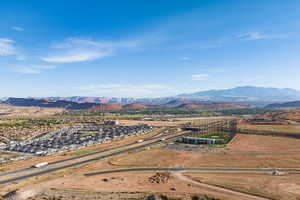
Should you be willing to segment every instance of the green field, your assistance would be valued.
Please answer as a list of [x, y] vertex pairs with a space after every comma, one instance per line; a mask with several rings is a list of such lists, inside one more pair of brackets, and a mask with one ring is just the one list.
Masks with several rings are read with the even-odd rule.
[[229, 142], [231, 139], [231, 137], [229, 133], [223, 132], [219, 132], [217, 133], [213, 133], [205, 136], [201, 136], [201, 138], [205, 138], [216, 139], [223, 139], [225, 144]]

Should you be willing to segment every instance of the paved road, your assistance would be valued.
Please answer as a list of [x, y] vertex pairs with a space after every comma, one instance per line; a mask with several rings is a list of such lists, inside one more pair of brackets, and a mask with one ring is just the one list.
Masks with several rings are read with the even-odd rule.
[[[48, 166], [50, 165], [58, 164], [82, 158], [98, 154], [103, 153], [121, 148], [127, 147], [136, 144], [136, 142], [133, 142], [128, 144], [115, 146], [113, 147], [107, 148], [103, 150], [98, 151], [85, 154], [77, 156], [70, 158], [65, 159], [57, 161], [49, 162]], [[4, 176], [11, 175], [19, 173], [26, 172], [37, 168], [29, 167], [28, 168], [24, 168], [22, 169], [5, 172], [0, 174], [0, 177]], [[144, 140], [144, 141], [148, 141], [156, 139], [161, 133], [159, 133], [157, 134], [152, 136], [145, 139]]]
[[[102, 171], [85, 174], [83, 175], [88, 176], [94, 176], [104, 174], [114, 173], [127, 172], [149, 171], [188, 171], [205, 172], [205, 173], [209, 172], [228, 173], [268, 173], [268, 174], [272, 173], [277, 169], [266, 168], [268, 169], [245, 169], [225, 168], [129, 168], [127, 169], [120, 169], [114, 170]], [[295, 169], [281, 169], [278, 171], [288, 173], [299, 174], [300, 172], [300, 168], [299, 170]]]
[[[30, 174], [17, 177], [8, 179], [6, 180], [0, 181], [0, 185], [1, 185], [17, 181], [37, 176], [46, 174], [64, 169], [77, 166], [95, 161], [101, 160], [107, 158], [114, 156], [123, 154], [140, 149], [154, 145], [164, 142], [160, 140], [156, 140], [156, 141], [144, 144], [142, 144], [138, 146], [123, 150], [104, 155], [89, 159], [70, 164], [65, 165], [63, 166], [51, 168], [50, 169], [44, 168], [46, 169], [38, 172], [35, 172]], [[174, 139], [184, 135], [187, 134], [186, 131], [185, 133], [179, 134], [175, 136], [168, 137], [165, 141], [173, 140]]]

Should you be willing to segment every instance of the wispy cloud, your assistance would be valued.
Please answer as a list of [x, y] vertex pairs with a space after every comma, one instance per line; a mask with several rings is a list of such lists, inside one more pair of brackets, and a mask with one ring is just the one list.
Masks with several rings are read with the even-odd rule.
[[98, 85], [92, 85], [75, 87], [75, 89], [78, 89], [88, 95], [98, 95], [122, 97], [146, 97], [144, 96], [151, 97], [164, 96], [168, 93], [173, 92], [174, 94], [176, 93], [174, 88], [165, 85], [155, 84], [138, 85], [122, 84], [100, 84]]
[[207, 80], [209, 76], [208, 74], [193, 74], [192, 76], [192, 80]]
[[13, 55], [17, 54], [17, 51], [15, 45], [15, 41], [10, 39], [4, 38], [0, 38], [0, 56], [4, 56]]
[[76, 50], [78, 51], [70, 52], [69, 52], [63, 55], [55, 55], [47, 57], [42, 58], [43, 61], [57, 63], [68, 63], [79, 62], [96, 60], [97, 59], [106, 57], [110, 55], [110, 52], [102, 52], [83, 50]]
[[242, 34], [238, 35], [237, 37], [242, 40], [255, 40], [268, 39], [273, 37], [269, 35], [268, 35], [258, 32], [250, 32], [252, 33]]
[[97, 41], [89, 39], [84, 39], [72, 38], [60, 43], [53, 44], [51, 47], [52, 51], [49, 55], [40, 58], [45, 62], [62, 63], [70, 63], [77, 62], [90, 61], [107, 57], [112, 55], [121, 49], [128, 48], [132, 48], [137, 47], [139, 43], [136, 41], [123, 41], [119, 42], [101, 41]]
[[24, 28], [17, 26], [13, 26], [12, 28], [13, 30], [21, 32], [24, 31]]
[[51, 65], [17, 65], [12, 67], [12, 71], [19, 73], [26, 74], [38, 74], [46, 70], [48, 70], [56, 68], [55, 66]]
[[184, 61], [186, 60], [189, 60], [190, 58], [186, 56], [182, 57], [179, 59]]
[[16, 41], [12, 40], [13, 39], [4, 38], [0, 38], [0, 56], [15, 56], [17, 61], [22, 61], [27, 59], [27, 56], [24, 55], [20, 48], [16, 45]]

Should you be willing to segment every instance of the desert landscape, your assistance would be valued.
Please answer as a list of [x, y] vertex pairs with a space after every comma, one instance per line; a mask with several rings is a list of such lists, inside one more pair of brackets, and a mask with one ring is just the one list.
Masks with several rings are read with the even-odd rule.
[[300, 38], [300, 0], [158, 0], [154, 1], [138, 0], [0, 0], [0, 200], [300, 200], [300, 70], [299, 66]]
[[[109, 131], [108, 127], [116, 127], [113, 130], [120, 134], [117, 127], [138, 127], [141, 123], [154, 128], [149, 133], [135, 134], [125, 138], [115, 138], [96, 144], [68, 149], [42, 155], [23, 156], [29, 153], [12, 151], [2, 151], [1, 157], [4, 161], [1, 166], [0, 181], [2, 185], [0, 192], [6, 198], [11, 195], [15, 198], [22, 199], [32, 198], [37, 199], [53, 198], [70, 199], [108, 198], [113, 199], [136, 199], [151, 198], [152, 194], [155, 198], [184, 199], [196, 198], [211, 199], [296, 199], [299, 195], [298, 185], [300, 180], [298, 176], [300, 163], [299, 141], [298, 137], [292, 137], [279, 133], [290, 133], [297, 136], [299, 127], [294, 119], [286, 119], [286, 124], [251, 124], [248, 118], [223, 116], [213, 117], [193, 117], [172, 115], [163, 117], [155, 116], [150, 117], [138, 115], [135, 119], [125, 115], [105, 115], [77, 113], [77, 117], [69, 116], [69, 111], [50, 113], [45, 113], [34, 117], [32, 124], [39, 123], [41, 119], [56, 120], [66, 132], [52, 132], [57, 135], [62, 133], [68, 135], [77, 134], [84, 138], [92, 138], [102, 132], [101, 126]], [[221, 140], [221, 131], [228, 131], [229, 135], [234, 134], [228, 143], [212, 144], [192, 144], [184, 143], [180, 138], [190, 136], [197, 138], [207, 138], [206, 142], [210, 141]], [[18, 116], [8, 115], [0, 119], [4, 121], [10, 119], [10, 125], [29, 123], [24, 115], [21, 123]], [[46, 134], [31, 134], [35, 137], [26, 140], [40, 141], [53, 136], [51, 131]], [[254, 115], [250, 120], [269, 120], [265, 115]], [[75, 120], [78, 125], [93, 122], [93, 126], [83, 126], [79, 129], [73, 129]], [[244, 133], [239, 133], [238, 130], [249, 130], [258, 132]], [[243, 185], [238, 181], [243, 177]], [[41, 126], [53, 126], [49, 123]], [[7, 137], [13, 142], [14, 137]], [[39, 168], [38, 163], [44, 165]], [[283, 112], [296, 112], [292, 110]], [[268, 131], [273, 134], [266, 135]]]

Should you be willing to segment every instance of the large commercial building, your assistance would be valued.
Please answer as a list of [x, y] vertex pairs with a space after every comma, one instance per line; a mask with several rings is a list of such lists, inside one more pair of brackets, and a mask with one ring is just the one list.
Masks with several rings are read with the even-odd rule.
[[221, 139], [217, 139], [205, 138], [187, 137], [183, 137], [182, 140], [182, 142], [190, 144], [213, 144], [220, 143], [221, 141]]

